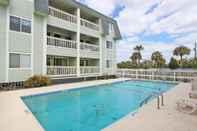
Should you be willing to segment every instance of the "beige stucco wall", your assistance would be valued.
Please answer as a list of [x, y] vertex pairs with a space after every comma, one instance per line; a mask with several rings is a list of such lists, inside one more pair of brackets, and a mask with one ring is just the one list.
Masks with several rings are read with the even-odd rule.
[[9, 31], [9, 52], [15, 52], [28, 53], [32, 53], [32, 38], [31, 34], [24, 33], [12, 31]]
[[[32, 33], [26, 33], [13, 31], [9, 30], [9, 42], [8, 47], [9, 53], [28, 54], [30, 54], [32, 60]], [[32, 19], [34, 8], [33, 0], [10, 0], [9, 9], [9, 15], [14, 16], [16, 16], [20, 18], [30, 20], [32, 23]], [[19, 69], [8, 69], [8, 80], [9, 82], [13, 82], [25, 80], [32, 75], [32, 67], [31, 67], [27, 69], [17, 68]]]
[[6, 44], [7, 27], [6, 24], [7, 26], [7, 14], [6, 9], [7, 11], [6, 7], [0, 5], [0, 62], [1, 60], [0, 65], [0, 83], [3, 82], [7, 81], [6, 80], [6, 69], [7, 71], [6, 62], [6, 57], [7, 51], [6, 46], [7, 42]]

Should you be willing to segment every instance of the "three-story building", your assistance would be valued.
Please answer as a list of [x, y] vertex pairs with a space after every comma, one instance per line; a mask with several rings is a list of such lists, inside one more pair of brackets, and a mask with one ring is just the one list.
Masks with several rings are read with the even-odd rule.
[[55, 78], [68, 78], [73, 77], [73, 78], [98, 76], [115, 74], [116, 70], [116, 41], [122, 38], [116, 21], [92, 9], [73, 0], [0, 0], [0, 68], [0, 83], [24, 81], [31, 76], [36, 75], [46, 75]]

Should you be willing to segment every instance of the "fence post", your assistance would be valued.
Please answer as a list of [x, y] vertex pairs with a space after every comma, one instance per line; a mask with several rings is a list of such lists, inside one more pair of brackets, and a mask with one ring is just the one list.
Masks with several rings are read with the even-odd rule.
[[157, 100], [157, 109], [160, 109], [160, 99], [158, 95]]
[[124, 79], [125, 75], [125, 70], [122, 70], [122, 76]]
[[138, 71], [136, 69], [136, 79], [138, 79]]
[[163, 107], [164, 105], [164, 96], [162, 92], [161, 97], [161, 103]]
[[176, 81], [176, 73], [174, 71], [174, 81]]
[[152, 80], [154, 80], [154, 72], [152, 70]]

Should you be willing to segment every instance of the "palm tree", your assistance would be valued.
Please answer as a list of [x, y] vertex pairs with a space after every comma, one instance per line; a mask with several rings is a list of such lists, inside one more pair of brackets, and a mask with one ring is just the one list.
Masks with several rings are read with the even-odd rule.
[[180, 61], [182, 64], [183, 56], [185, 55], [189, 55], [191, 51], [188, 47], [182, 46], [178, 46], [180, 47], [175, 48], [173, 52], [173, 55], [178, 56], [180, 56]]
[[141, 50], [142, 50], [145, 48], [141, 45], [136, 45], [133, 50], [135, 51], [131, 57], [132, 61], [134, 60], [138, 66], [140, 63], [141, 58], [142, 60]]
[[141, 54], [138, 52], [134, 52], [130, 58], [134, 64], [135, 64], [139, 65], [140, 61], [142, 58]]
[[137, 45], [134, 47], [134, 51], [135, 50], [140, 53], [142, 49], [143, 51], [144, 47], [141, 45]]
[[153, 52], [151, 57], [151, 61], [152, 60], [155, 67], [158, 68], [163, 66], [164, 65], [165, 65], [166, 60], [164, 59], [161, 53], [162, 52], [157, 51], [155, 52]]

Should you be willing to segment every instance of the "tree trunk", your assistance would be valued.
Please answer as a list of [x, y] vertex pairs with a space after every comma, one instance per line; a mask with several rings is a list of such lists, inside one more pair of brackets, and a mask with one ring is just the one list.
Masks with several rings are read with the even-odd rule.
[[180, 57], [181, 62], [182, 62], [183, 56], [181, 54]]
[[183, 57], [184, 56], [180, 55], [180, 65], [182, 69], [182, 63]]

